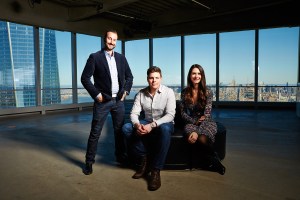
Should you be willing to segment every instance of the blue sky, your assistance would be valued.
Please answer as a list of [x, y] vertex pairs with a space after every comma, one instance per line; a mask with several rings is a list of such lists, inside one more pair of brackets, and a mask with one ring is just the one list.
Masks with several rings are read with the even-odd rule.
[[[299, 28], [280, 28], [259, 30], [259, 84], [296, 84], [298, 71], [298, 50]], [[255, 37], [255, 31], [251, 30], [247, 31], [220, 33], [220, 83], [227, 84], [235, 80], [237, 84], [244, 84], [254, 83]], [[205, 70], [208, 84], [214, 84], [216, 80], [216, 38], [216, 34], [185, 36], [185, 77], [190, 66], [196, 63], [202, 65]], [[170, 38], [158, 38], [153, 40], [153, 64], [157, 66], [161, 67], [163, 75], [163, 83], [169, 85], [180, 85], [180, 81], [181, 51], [180, 46], [181, 42], [180, 37], [172, 37]], [[148, 40], [138, 40], [125, 42], [126, 56], [134, 76], [134, 85], [146, 85], [146, 71], [149, 66], [149, 44]], [[70, 33], [57, 31], [56, 33], [61, 85], [71, 85], [71, 38]], [[100, 50], [100, 37], [77, 34], [77, 54], [78, 78], [79, 78], [89, 54]], [[121, 44], [119, 41], [115, 50], [121, 53]]]

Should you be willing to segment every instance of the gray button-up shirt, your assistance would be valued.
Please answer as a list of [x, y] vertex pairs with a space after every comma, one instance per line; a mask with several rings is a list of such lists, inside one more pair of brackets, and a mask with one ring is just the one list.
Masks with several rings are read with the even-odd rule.
[[154, 97], [149, 93], [149, 86], [139, 91], [135, 98], [130, 117], [132, 124], [139, 123], [139, 116], [141, 111], [145, 112], [145, 120], [150, 123], [155, 121], [158, 126], [164, 123], [173, 122], [175, 116], [176, 102], [174, 91], [166, 86], [161, 84]]

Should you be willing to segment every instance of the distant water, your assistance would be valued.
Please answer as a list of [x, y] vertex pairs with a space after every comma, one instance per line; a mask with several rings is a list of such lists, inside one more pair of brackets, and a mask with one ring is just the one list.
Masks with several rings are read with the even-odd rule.
[[79, 97], [78, 100], [79, 103], [92, 102], [93, 102], [93, 99], [92, 98], [88, 96], [83, 96], [85, 97]]
[[[93, 99], [91, 97], [87, 96], [83, 96], [82, 98], [82, 96], [78, 98], [78, 102], [80, 103], [84, 103], [93, 102]], [[72, 104], [73, 102], [72, 103], [72, 98], [68, 98], [61, 101], [63, 102], [60, 103], [65, 104]]]
[[131, 91], [130, 94], [125, 98], [128, 99], [134, 99], [136, 94], [139, 93], [135, 91]]
[[[87, 96], [82, 96], [78, 98], [78, 102], [80, 103], [84, 103], [93, 102], [93, 99], [91, 97]], [[130, 95], [125, 98], [129, 100], [135, 99], [134, 98], [137, 93], [138, 92], [132, 92], [129, 94]], [[72, 104], [73, 102], [72, 103], [72, 98], [68, 98], [68, 99], [61, 100], [63, 101], [60, 103], [65, 104]]]

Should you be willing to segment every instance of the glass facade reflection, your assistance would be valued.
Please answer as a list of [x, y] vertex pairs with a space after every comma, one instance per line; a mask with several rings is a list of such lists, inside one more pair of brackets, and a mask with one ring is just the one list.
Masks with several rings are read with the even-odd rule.
[[13, 23], [5, 22], [0, 21], [0, 67], [0, 85], [1, 93], [0, 92], [1, 103], [0, 104], [2, 108], [36, 106], [35, 81], [34, 53], [33, 36], [33, 27]]
[[[0, 96], [1, 100], [0, 104], [1, 108], [25, 107], [36, 106], [36, 87], [35, 78], [34, 45], [33, 27], [14, 23], [0, 21], [0, 91]], [[48, 90], [51, 88], [59, 88], [59, 79], [55, 36], [54, 32], [44, 29], [40, 29], [40, 47], [41, 83], [43, 90], [42, 95], [43, 105], [50, 104], [61, 103], [59, 90]]]
[[42, 101], [42, 105], [46, 105], [57, 104], [61, 103], [60, 86], [57, 55], [56, 42], [55, 31], [47, 29], [41, 28], [39, 29], [40, 51], [40, 63], [41, 71]]

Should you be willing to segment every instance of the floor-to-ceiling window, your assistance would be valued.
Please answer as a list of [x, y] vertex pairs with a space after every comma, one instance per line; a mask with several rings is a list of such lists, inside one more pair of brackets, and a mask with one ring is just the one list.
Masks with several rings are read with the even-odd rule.
[[161, 68], [163, 77], [162, 84], [164, 84], [170, 87], [174, 90], [176, 98], [176, 99], [180, 99], [181, 87], [181, 37], [170, 37], [168, 38], [161, 38], [153, 39], [153, 65]]
[[[133, 73], [134, 78], [132, 94], [127, 99], [132, 99], [138, 90], [137, 88], [146, 86], [146, 71], [149, 66], [149, 53], [153, 58], [153, 65], [159, 66], [162, 70], [164, 84], [174, 89], [177, 99], [180, 99], [181, 85], [181, 56], [184, 55], [184, 71], [186, 76], [191, 65], [197, 63], [203, 66], [206, 74], [207, 84], [215, 91], [218, 84], [219, 100], [225, 102], [255, 102], [255, 92], [259, 102], [295, 102], [296, 98], [299, 61], [299, 27], [263, 29], [258, 30], [258, 40], [256, 44], [255, 30], [219, 33], [219, 60], [216, 59], [216, 34], [206, 34], [185, 36], [182, 44], [182, 37], [154, 38], [153, 43], [153, 54], [151, 55], [148, 39], [125, 42], [125, 54]], [[5, 108], [32, 107], [39, 105], [72, 104], [73, 99], [71, 53], [71, 33], [41, 28], [38, 29], [39, 38], [34, 38], [35, 27], [8, 22], [0, 21], [0, 85], [1, 109]], [[77, 62], [78, 103], [93, 101], [87, 92], [82, 86], [80, 80], [81, 73], [90, 54], [101, 49], [101, 37], [76, 34]], [[39, 65], [35, 65], [38, 58], [34, 56], [36, 51], [34, 42], [39, 41], [39, 57], [40, 61]], [[219, 61], [219, 81], [216, 85], [216, 64]], [[122, 53], [122, 43], [119, 39], [115, 51]], [[185, 49], [185, 54], [181, 54], [181, 48]], [[40, 67], [40, 75], [35, 71]], [[255, 49], [258, 53], [258, 58], [255, 57]], [[41, 79], [36, 84], [36, 77]], [[255, 70], [259, 72], [255, 78]], [[41, 96], [41, 103], [37, 101]], [[257, 79], [258, 86], [254, 84]], [[257, 43], [259, 48], [254, 48]]]
[[0, 21], [0, 100], [0, 107], [4, 108], [25, 107], [36, 106], [35, 74], [34, 49], [34, 44], [33, 27], [25, 25], [8, 22]]
[[42, 28], [39, 29], [40, 53], [40, 61], [41, 83], [41, 89], [42, 105], [63, 104], [72, 104], [72, 80], [71, 57], [71, 36], [70, 32], [65, 32]]
[[220, 68], [220, 77], [219, 100], [222, 101], [254, 101], [254, 93], [255, 89], [254, 85], [255, 79], [255, 31], [240, 31], [238, 32], [228, 32], [220, 34], [220, 58], [219, 62]]
[[126, 57], [134, 77], [133, 82], [133, 86], [130, 95], [126, 98], [129, 99], [134, 99], [136, 93], [141, 89], [148, 85], [146, 76], [147, 77], [146, 73], [148, 68], [149, 68], [149, 41], [150, 40], [147, 39], [143, 40], [137, 40], [129, 41], [125, 43], [125, 47]]
[[[92, 102], [93, 100], [88, 93], [84, 88], [81, 83], [81, 75], [82, 73], [88, 58], [91, 53], [94, 53], [101, 50], [101, 38], [99, 37], [81, 34], [76, 34], [77, 54], [77, 75], [78, 95], [78, 101], [79, 103], [88, 102]], [[93, 78], [91, 78], [91, 81], [93, 81]]]
[[206, 80], [207, 85], [210, 87], [214, 95], [214, 99], [215, 101], [216, 79], [216, 34], [205, 34], [203, 35], [198, 35], [186, 36], [185, 39], [185, 64], [184, 62], [185, 68], [185, 82], [184, 84], [186, 87], [187, 83], [187, 77], [189, 69], [193, 64], [198, 64], [202, 66], [205, 72]]
[[298, 68], [299, 56], [298, 58], [299, 32], [299, 27], [295, 27], [293, 28], [277, 28], [271, 29], [259, 30], [259, 53], [258, 60], [259, 58], [258, 71], [258, 101], [265, 102], [295, 102], [296, 100]]
[[117, 40], [116, 46], [114, 50], [115, 51], [119, 53], [122, 53], [122, 41], [121, 40]]

